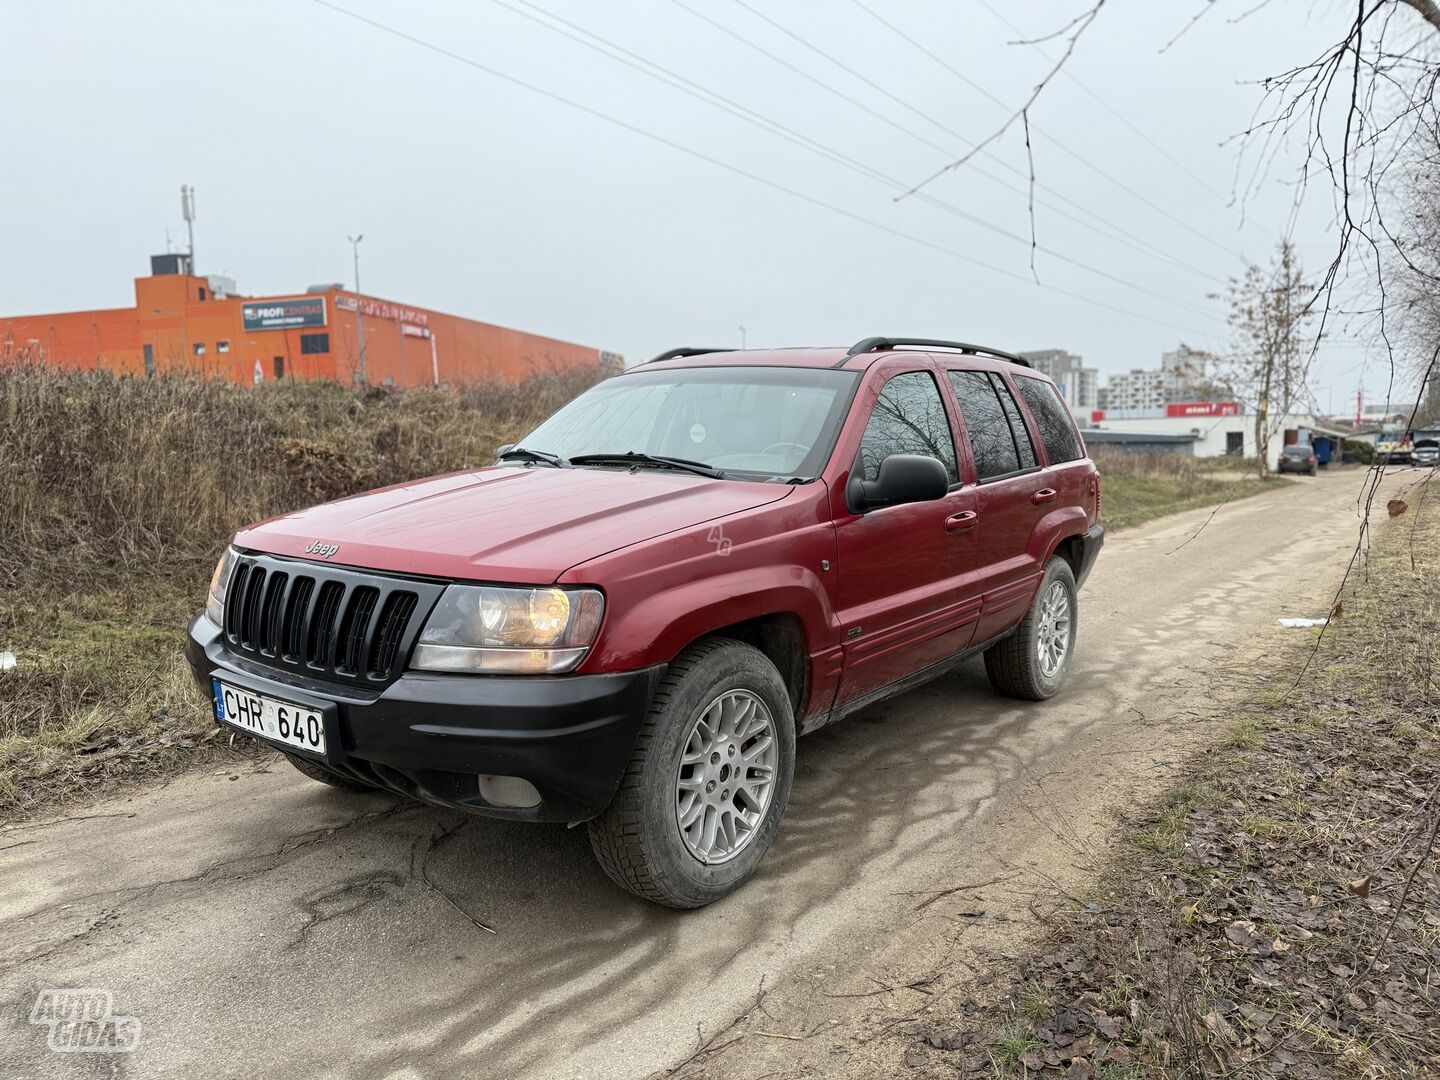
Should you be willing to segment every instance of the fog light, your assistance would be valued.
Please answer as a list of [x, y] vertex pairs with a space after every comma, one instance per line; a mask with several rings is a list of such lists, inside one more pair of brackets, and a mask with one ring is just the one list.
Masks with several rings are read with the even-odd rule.
[[529, 781], [519, 777], [482, 774], [479, 778], [479, 793], [489, 803], [496, 806], [519, 808], [529, 808], [537, 805], [542, 801], [539, 792]]

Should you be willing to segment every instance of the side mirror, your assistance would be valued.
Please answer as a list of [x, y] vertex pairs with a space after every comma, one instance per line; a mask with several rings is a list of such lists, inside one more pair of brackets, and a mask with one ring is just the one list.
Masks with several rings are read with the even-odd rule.
[[514, 448], [516, 444], [512, 443], [509, 443], [498, 446], [495, 452], [496, 461], [498, 463], [502, 455]]
[[853, 470], [847, 489], [847, 504], [855, 514], [890, 505], [938, 500], [948, 492], [949, 478], [945, 467], [938, 459], [924, 455], [896, 454], [887, 457], [881, 462], [876, 481], [865, 481]]

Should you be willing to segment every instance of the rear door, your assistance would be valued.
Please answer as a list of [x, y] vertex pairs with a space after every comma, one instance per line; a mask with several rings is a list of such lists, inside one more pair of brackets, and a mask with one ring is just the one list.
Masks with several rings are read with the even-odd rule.
[[1031, 535], [1058, 494], [1048, 484], [1034, 442], [1007, 382], [997, 371], [950, 368], [946, 373], [960, 409], [964, 429], [976, 464], [979, 553], [972, 572], [983, 603], [974, 641], [981, 642], [1008, 629], [1024, 616], [1039, 580], [1038, 558], [1030, 550]]
[[1057, 492], [1055, 507], [1089, 507], [1091, 500], [1093, 465], [1089, 460], [1072, 416], [1054, 384], [1046, 380], [1015, 373], [1011, 380], [1032, 420], [1047, 462], [1046, 470], [1047, 486]]
[[844, 504], [844, 483], [837, 484], [832, 497], [838, 549], [837, 612], [841, 626], [845, 668], [835, 706], [848, 705], [964, 649], [971, 640], [979, 613], [979, 598], [963, 598], [956, 586], [957, 573], [975, 559], [975, 491], [973, 485], [961, 487], [951, 420], [934, 370], [929, 368], [892, 374], [875, 398], [852, 466], [867, 480], [875, 480], [881, 460], [892, 454], [924, 454], [942, 461], [951, 480], [949, 493], [940, 500], [880, 508], [855, 515]]

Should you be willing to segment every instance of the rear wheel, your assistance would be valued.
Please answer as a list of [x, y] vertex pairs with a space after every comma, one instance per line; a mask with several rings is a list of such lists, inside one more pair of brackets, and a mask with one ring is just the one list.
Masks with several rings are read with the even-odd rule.
[[1064, 557], [1054, 556], [1048, 563], [1038, 591], [1030, 609], [1013, 635], [988, 649], [984, 655], [986, 671], [993, 686], [1002, 693], [1023, 699], [1042, 700], [1053, 696], [1062, 686], [1073, 652], [1077, 627], [1077, 598], [1074, 574]]
[[286, 753], [282, 755], [300, 772], [311, 779], [339, 789], [359, 792], [372, 791], [377, 789], [352, 778], [320, 762]]
[[643, 898], [674, 908], [692, 908], [711, 903], [738, 887], [753, 872], [776, 835], [789, 797], [794, 763], [794, 717], [786, 687], [773, 663], [755, 648], [737, 641], [715, 638], [695, 644], [670, 665], [640, 731], [634, 752], [611, 806], [587, 825], [593, 852], [607, 875], [623, 888]]

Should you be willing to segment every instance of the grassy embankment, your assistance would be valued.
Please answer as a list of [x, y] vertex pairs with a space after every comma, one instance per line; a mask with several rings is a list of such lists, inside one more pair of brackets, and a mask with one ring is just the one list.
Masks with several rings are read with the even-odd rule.
[[193, 687], [179, 651], [185, 621], [200, 605], [212, 565], [227, 537], [242, 524], [344, 494], [490, 461], [496, 446], [517, 436], [596, 379], [594, 370], [534, 377], [518, 385], [479, 386], [462, 391], [357, 392], [331, 385], [290, 382], [253, 388], [178, 378], [142, 380], [10, 370], [0, 372], [0, 650], [16, 655], [14, 668], [0, 671], [0, 818], [30, 813], [67, 796], [96, 794], [134, 777], [164, 770], [224, 743]]
[[1162, 516], [1248, 497], [1287, 482], [1276, 477], [1263, 483], [1255, 479], [1255, 459], [1224, 458], [1204, 459], [1166, 453], [1128, 454], [1094, 448], [1092, 453], [1102, 474], [1102, 516], [1108, 529], [1131, 527]]
[[[91, 796], [135, 777], [162, 771], [224, 742], [194, 690], [178, 650], [185, 621], [200, 604], [212, 563], [230, 532], [246, 522], [377, 486], [487, 462], [498, 444], [514, 438], [595, 379], [595, 372], [539, 376], [517, 386], [479, 386], [457, 394], [423, 389], [396, 393], [292, 382], [251, 387], [173, 378], [145, 380], [0, 370], [0, 651], [16, 654], [14, 669], [0, 672], [0, 817], [28, 814], [67, 796]], [[1105, 520], [1112, 529], [1237, 494], [1234, 481], [1206, 474], [1214, 466], [1178, 457], [1113, 455], [1103, 458]]]
[[1254, 686], [1217, 705], [1233, 724], [1221, 745], [1177, 769], [1177, 783], [1166, 796], [1126, 825], [1114, 853], [1095, 869], [1096, 887], [1056, 915], [1048, 935], [1015, 960], [1000, 980], [1011, 984], [990, 1006], [960, 1021], [979, 1037], [966, 1064], [994, 1076], [1189, 1077], [1228, 1075], [1374, 1078], [1432, 1076], [1440, 1072], [1440, 1031], [1435, 973], [1440, 966], [1440, 649], [1440, 509], [1422, 488], [1408, 493], [1409, 509], [1376, 533], [1367, 558], [1350, 578], [1330, 627], [1319, 641], [1309, 632], [1252, 661]]

